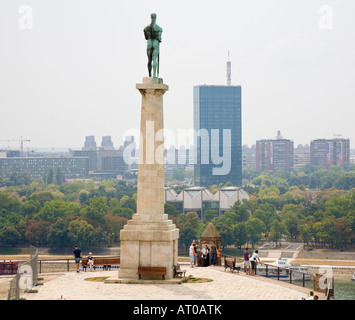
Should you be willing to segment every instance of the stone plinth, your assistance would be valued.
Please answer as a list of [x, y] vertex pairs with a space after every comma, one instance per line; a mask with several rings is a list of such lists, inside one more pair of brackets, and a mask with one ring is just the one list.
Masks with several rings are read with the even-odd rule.
[[[142, 100], [139, 155], [137, 198], [137, 212], [120, 233], [121, 245], [121, 262], [119, 274], [119, 279], [138, 279], [138, 266], [163, 266], [167, 268], [166, 280], [173, 278], [173, 269], [177, 262], [178, 242], [179, 233], [176, 227], [164, 212], [164, 170], [163, 95], [169, 88], [160, 78], [143, 78], [143, 83], [135, 85], [142, 95]], [[159, 277], [150, 276], [151, 279], [159, 279]]]

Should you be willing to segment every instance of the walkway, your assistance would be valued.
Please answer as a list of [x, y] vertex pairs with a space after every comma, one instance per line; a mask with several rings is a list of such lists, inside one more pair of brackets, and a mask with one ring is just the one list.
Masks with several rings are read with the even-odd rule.
[[190, 268], [187, 266], [181, 266], [187, 269], [187, 276], [191, 275], [196, 278], [205, 278], [212, 279], [212, 282], [198, 283], [166, 284], [127, 284], [107, 283], [96, 281], [86, 281], [85, 278], [96, 277], [108, 277], [117, 278], [118, 271], [72, 272], [61, 273], [56, 275], [41, 275], [44, 279], [44, 284], [36, 287], [37, 293], [28, 293], [23, 296], [28, 300], [56, 300], [60, 299], [73, 300], [212, 300], [216, 299], [225, 300], [299, 300], [305, 297], [309, 289], [293, 285], [286, 282], [273, 280], [258, 276], [247, 276], [242, 272], [238, 273], [236, 272], [224, 271], [224, 267]]

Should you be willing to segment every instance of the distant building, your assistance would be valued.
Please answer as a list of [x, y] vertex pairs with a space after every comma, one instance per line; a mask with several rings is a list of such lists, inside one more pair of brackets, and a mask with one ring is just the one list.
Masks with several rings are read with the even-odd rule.
[[166, 178], [172, 175], [175, 171], [179, 171], [183, 170], [183, 171], [188, 167], [191, 162], [192, 164], [190, 157], [190, 150], [182, 146], [178, 149], [173, 146], [172, 146], [167, 150], [165, 150], [165, 176]]
[[128, 169], [128, 166], [124, 158], [124, 148], [114, 149], [112, 141], [110, 136], [106, 136], [102, 137], [101, 147], [93, 147], [96, 143], [94, 145], [94, 136], [86, 137], [85, 146], [80, 150], [71, 150], [71, 155], [74, 157], [88, 157], [88, 166], [89, 170], [88, 174], [91, 176], [95, 176], [103, 178], [117, 178], [118, 176], [123, 177], [125, 173]]
[[355, 163], [355, 149], [350, 149], [350, 165], [354, 165]]
[[84, 147], [85, 148], [95, 148], [97, 147], [96, 143], [95, 138], [94, 136], [86, 136]]
[[194, 166], [194, 175], [195, 185], [205, 186], [216, 185], [229, 182], [236, 186], [242, 184], [242, 150], [241, 91], [241, 86], [229, 86], [203, 85], [194, 87], [194, 129], [197, 135], [196, 146], [196, 162]]
[[106, 148], [112, 148], [113, 150], [113, 143], [111, 139], [111, 136], [103, 136], [102, 138], [101, 147]]
[[261, 171], [266, 171], [271, 170], [275, 171], [282, 170], [290, 172], [294, 170], [294, 145], [292, 140], [282, 138], [279, 130], [276, 139], [260, 140], [256, 141], [256, 170]]
[[312, 165], [318, 165], [322, 166], [327, 169], [332, 165], [341, 165], [345, 167], [350, 166], [350, 139], [341, 139], [337, 138], [335, 139], [317, 139], [311, 141], [310, 150], [310, 161]]
[[0, 150], [0, 158], [4, 158], [17, 157], [21, 157], [21, 151], [19, 150]]
[[62, 172], [63, 178], [73, 178], [86, 177], [88, 174], [88, 157], [57, 156], [36, 157], [22, 157], [18, 158], [14, 157], [6, 158], [0, 158], [0, 176], [3, 178], [9, 178], [12, 173], [19, 173], [26, 172], [35, 179], [41, 178], [48, 173], [49, 168], [51, 168], [55, 171], [58, 167]]
[[298, 145], [297, 148], [294, 149], [294, 166], [295, 170], [299, 169], [310, 163], [310, 146], [308, 145], [302, 146], [304, 145]]
[[204, 211], [212, 209], [217, 210], [219, 214], [223, 214], [226, 211], [230, 210], [236, 201], [241, 201], [245, 199], [249, 200], [249, 195], [241, 187], [223, 187], [214, 194], [206, 187], [193, 187], [184, 189], [179, 195], [171, 188], [165, 188], [165, 202], [174, 205], [180, 212], [187, 213], [193, 211], [197, 213], [200, 220], [203, 220]]
[[256, 170], [256, 147], [254, 144], [253, 146], [249, 148], [247, 145], [243, 145], [242, 150], [242, 168], [244, 169], [248, 168], [251, 169]]

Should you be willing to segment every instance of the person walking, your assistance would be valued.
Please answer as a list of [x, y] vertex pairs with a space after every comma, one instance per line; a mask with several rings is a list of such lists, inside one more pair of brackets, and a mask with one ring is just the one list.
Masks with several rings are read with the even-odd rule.
[[247, 275], [250, 275], [250, 263], [249, 259], [250, 255], [248, 251], [248, 248], [246, 248], [243, 254], [244, 262], [244, 269]]
[[75, 259], [76, 269], [77, 274], [79, 271], [79, 267], [80, 261], [82, 258], [83, 257], [82, 252], [78, 247], [79, 246], [75, 245], [75, 248], [73, 252], [73, 255]]
[[216, 265], [217, 253], [217, 248], [215, 242], [213, 242], [211, 248], [211, 265], [214, 266]]
[[255, 276], [256, 274], [256, 268], [257, 262], [261, 262], [258, 254], [258, 250], [255, 250], [251, 258], [250, 257], [251, 267], [251, 275]]

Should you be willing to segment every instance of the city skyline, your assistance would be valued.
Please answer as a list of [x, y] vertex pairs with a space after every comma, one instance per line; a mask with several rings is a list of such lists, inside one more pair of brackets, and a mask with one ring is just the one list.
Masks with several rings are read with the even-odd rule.
[[[355, 46], [352, 42], [355, 26], [351, 15], [355, 10], [355, 4], [331, 0], [325, 5], [323, 1], [255, 1], [249, 4], [241, 1], [226, 1], [222, 4], [209, 1], [172, 1], [168, 3], [157, 1], [135, 3], [108, 1], [100, 5], [92, 1], [62, 2], [29, 0], [25, 3], [32, 11], [32, 26], [26, 30], [26, 21], [21, 19], [29, 12], [21, 1], [0, 2], [0, 40], [4, 47], [0, 51], [0, 84], [1, 88], [0, 103], [3, 112], [0, 140], [18, 140], [22, 137], [32, 141], [23, 148], [77, 148], [83, 146], [85, 136], [111, 136], [115, 147], [122, 145], [130, 129], [139, 130], [140, 96], [134, 85], [147, 75], [143, 29], [149, 22], [150, 12], [157, 12], [157, 23], [163, 27], [163, 41], [161, 45], [161, 76], [170, 88], [164, 99], [165, 127], [175, 133], [180, 129], [193, 129], [193, 87], [197, 85], [227, 85], [226, 66], [229, 50], [232, 64], [231, 84], [243, 86], [242, 145], [253, 145], [259, 139], [273, 139], [279, 129], [285, 138], [294, 140], [294, 145], [306, 144], [315, 139], [332, 139], [334, 134], [340, 134], [346, 139], [355, 140], [352, 86], [355, 79]], [[9, 143], [2, 141], [0, 147], [19, 148], [20, 142]]]

